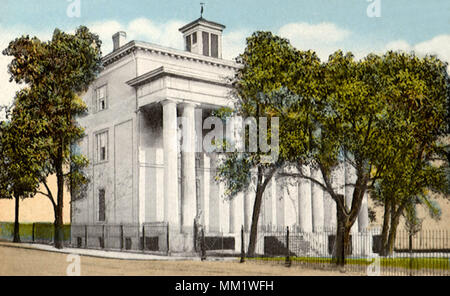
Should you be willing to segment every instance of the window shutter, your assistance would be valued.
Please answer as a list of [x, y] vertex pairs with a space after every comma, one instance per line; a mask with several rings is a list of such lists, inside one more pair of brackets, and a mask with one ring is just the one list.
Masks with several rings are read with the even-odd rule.
[[105, 193], [105, 189], [100, 189], [99, 192], [99, 221], [101, 222], [105, 222], [106, 220], [106, 208]]
[[209, 46], [209, 33], [205, 32], [202, 32], [203, 44], [203, 55], [208, 56], [210, 55]]
[[189, 35], [190, 36], [186, 36], [186, 51], [191, 52], [191, 36]]
[[217, 58], [218, 58], [218, 35], [215, 34], [211, 34], [211, 56]]

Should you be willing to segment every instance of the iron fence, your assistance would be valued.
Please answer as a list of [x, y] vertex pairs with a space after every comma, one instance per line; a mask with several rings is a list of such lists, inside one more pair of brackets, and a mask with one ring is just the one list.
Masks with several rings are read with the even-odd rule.
[[[367, 230], [363, 232], [353, 232], [350, 239], [351, 243], [346, 253], [345, 271], [353, 272], [365, 275], [397, 275], [401, 276], [422, 275], [429, 275], [446, 276], [450, 275], [450, 243], [447, 230], [424, 230], [412, 236], [406, 231], [402, 230], [398, 231], [392, 253], [386, 256], [380, 256], [380, 246], [381, 238], [379, 230]], [[281, 264], [287, 266], [295, 265], [321, 269], [336, 269], [334, 252], [335, 248], [335, 229], [325, 229], [320, 232], [302, 232], [296, 227], [280, 229], [279, 227], [260, 227], [256, 242], [255, 254], [251, 257], [245, 254], [246, 249], [242, 249], [241, 262], [246, 260], [259, 263], [270, 264]], [[242, 239], [248, 242], [248, 236], [242, 231]]]
[[138, 251], [161, 254], [169, 254], [169, 227], [168, 223], [162, 222], [156, 223], [146, 223], [142, 225], [134, 224], [124, 224], [116, 225], [108, 224], [86, 225], [72, 225], [72, 247], [80, 248], [109, 250], [128, 251]]
[[[54, 236], [55, 232], [53, 223], [20, 223], [19, 228], [19, 234], [21, 242], [26, 243], [54, 244]], [[0, 222], [0, 239], [12, 241], [14, 236], [14, 223], [8, 222]], [[71, 245], [71, 224], [67, 224], [63, 226], [63, 245], [67, 246]]]

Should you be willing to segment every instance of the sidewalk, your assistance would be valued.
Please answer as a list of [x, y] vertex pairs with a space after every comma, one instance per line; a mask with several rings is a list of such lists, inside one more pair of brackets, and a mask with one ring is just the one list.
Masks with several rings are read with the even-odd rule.
[[[0, 246], [6, 247], [27, 249], [68, 254], [74, 254], [84, 256], [124, 260], [133, 260], [156, 261], [201, 261], [200, 257], [192, 254], [174, 254], [171, 256], [167, 256], [148, 254], [136, 252], [128, 252], [112, 251], [88, 249], [71, 248], [57, 249], [50, 245], [40, 244], [20, 243], [18, 244], [4, 241], [0, 241]], [[208, 257], [206, 261], [234, 261], [239, 259], [232, 257]]]

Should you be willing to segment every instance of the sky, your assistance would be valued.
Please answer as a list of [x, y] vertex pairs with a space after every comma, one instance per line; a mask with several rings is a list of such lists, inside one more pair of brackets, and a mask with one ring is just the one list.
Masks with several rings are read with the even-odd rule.
[[[37, 37], [43, 40], [50, 39], [55, 27], [71, 33], [79, 25], [85, 25], [100, 36], [104, 44], [102, 50], [105, 55], [112, 50], [111, 36], [118, 31], [127, 31], [128, 40], [146, 41], [183, 50], [183, 40], [178, 28], [200, 17], [200, 2], [206, 3], [203, 18], [226, 25], [223, 38], [223, 57], [231, 60], [244, 50], [246, 37], [258, 30], [266, 30], [289, 39], [293, 45], [299, 49], [315, 51], [324, 62], [332, 52], [339, 49], [353, 52], [357, 58], [361, 58], [371, 52], [382, 53], [390, 49], [394, 50], [413, 51], [420, 55], [433, 54], [450, 63], [450, 0], [268, 0], [158, 0], [127, 0], [0, 0], [0, 50], [5, 49], [10, 41], [24, 34]], [[0, 105], [10, 103], [20, 86], [10, 82], [6, 68], [11, 59], [0, 54]]]

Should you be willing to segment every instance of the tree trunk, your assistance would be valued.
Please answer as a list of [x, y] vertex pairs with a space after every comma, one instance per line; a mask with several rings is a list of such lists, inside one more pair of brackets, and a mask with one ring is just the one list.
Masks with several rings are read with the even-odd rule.
[[257, 240], [258, 224], [260, 213], [262, 203], [262, 199], [263, 195], [268, 183], [272, 178], [276, 170], [275, 168], [271, 168], [267, 175], [264, 177], [264, 169], [258, 166], [258, 172], [256, 193], [254, 206], [252, 218], [252, 223], [250, 233], [249, 245], [248, 250], [248, 256], [250, 257], [255, 256], [256, 244]]
[[383, 222], [383, 226], [381, 236], [381, 244], [380, 255], [383, 256], [387, 256], [388, 252], [388, 237], [390, 226], [390, 219], [392, 202], [388, 199], [385, 203], [384, 215]]
[[336, 265], [343, 267], [345, 264], [345, 259], [347, 255], [351, 255], [352, 246], [352, 242], [350, 238], [351, 229], [355, 222], [358, 217], [358, 214], [361, 208], [362, 201], [364, 194], [365, 190], [360, 189], [362, 185], [359, 177], [356, 182], [355, 188], [353, 192], [351, 206], [349, 207], [349, 211], [347, 211], [345, 201], [345, 197], [342, 195], [337, 195], [335, 199], [337, 207], [337, 229], [335, 247]]
[[342, 267], [345, 265], [345, 260], [346, 256], [350, 254], [351, 243], [350, 238], [351, 224], [348, 217], [343, 210], [338, 205], [337, 210], [337, 230], [335, 242], [335, 253], [334, 251], [335, 261], [336, 265]]
[[[63, 208], [64, 186], [64, 177], [62, 165], [62, 161], [58, 161], [56, 166], [57, 184], [57, 202], [55, 210], [54, 236], [54, 240], [55, 248], [59, 249], [63, 249]], [[62, 148], [61, 150], [61, 160], [62, 158]]]
[[403, 211], [404, 206], [403, 208], [402, 204], [399, 209], [396, 212], [396, 213], [391, 216], [391, 225], [389, 233], [387, 248], [387, 254], [392, 255], [394, 250], [395, 243], [398, 225], [399, 225], [401, 214]]
[[20, 228], [19, 219], [19, 206], [20, 198], [17, 196], [14, 197], [15, 201], [15, 216], [14, 229], [14, 233], [13, 242], [15, 243], [19, 243], [21, 242], [20, 237], [20, 232], [19, 226]]
[[258, 186], [256, 194], [253, 212], [252, 218], [252, 222], [251, 226], [249, 243], [248, 252], [248, 256], [251, 257], [255, 256], [256, 244], [257, 239], [258, 223], [259, 219], [263, 193], [261, 190], [260, 186]]

